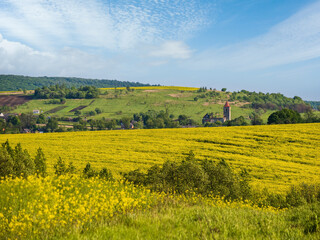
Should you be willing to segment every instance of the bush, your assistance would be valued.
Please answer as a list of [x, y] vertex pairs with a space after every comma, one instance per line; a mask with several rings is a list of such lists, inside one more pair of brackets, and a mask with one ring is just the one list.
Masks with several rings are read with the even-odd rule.
[[148, 169], [146, 175], [139, 170], [136, 170], [123, 174], [124, 178], [129, 181], [139, 185], [144, 185], [155, 191], [173, 192], [184, 193], [188, 191], [194, 192], [205, 195], [211, 194], [223, 196], [227, 199], [245, 199], [250, 197], [251, 193], [251, 189], [248, 183], [248, 175], [246, 171], [244, 171], [240, 174], [235, 174], [224, 160], [216, 164], [212, 161], [207, 160], [200, 163], [196, 160], [192, 151], [190, 151], [185, 160], [181, 162], [166, 161], [162, 166], [155, 165]]
[[89, 163], [87, 163], [87, 164], [83, 171], [83, 177], [86, 178], [91, 178], [97, 176], [97, 172], [96, 172], [91, 168], [91, 164]]
[[68, 165], [68, 167], [65, 161], [60, 157], [59, 157], [56, 164], [54, 165], [55, 173], [58, 176], [69, 174], [74, 174], [76, 170], [76, 169], [71, 161]]
[[109, 181], [114, 181], [114, 179], [112, 173], [107, 168], [103, 168], [99, 173], [92, 168], [90, 163], [87, 163], [87, 164], [84, 169], [82, 173], [82, 177], [87, 178], [100, 177], [98, 178], [103, 179]]
[[112, 175], [111, 171], [107, 170], [109, 169], [103, 168], [99, 173], [99, 178], [102, 179], [109, 181], [114, 181], [113, 175]]

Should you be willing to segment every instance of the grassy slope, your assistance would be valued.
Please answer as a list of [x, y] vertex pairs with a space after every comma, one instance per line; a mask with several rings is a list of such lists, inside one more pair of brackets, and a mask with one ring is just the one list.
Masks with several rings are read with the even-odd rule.
[[[113, 89], [102, 90], [102, 92], [108, 91], [108, 95], [102, 95], [89, 106], [81, 111], [85, 114], [98, 108], [102, 109], [103, 113], [92, 118], [104, 118], [118, 119], [124, 116], [132, 116], [134, 113], [145, 112], [149, 110], [154, 110], [158, 111], [168, 109], [170, 114], [174, 114], [176, 118], [181, 114], [184, 114], [190, 117], [199, 123], [201, 123], [202, 118], [206, 113], [211, 112], [219, 114], [222, 116], [223, 110], [223, 105], [227, 98], [226, 94], [219, 99], [212, 99], [208, 100], [200, 98], [197, 102], [192, 99], [200, 94], [194, 91], [183, 91], [175, 89], [162, 89], [150, 90], [150, 88], [137, 88], [134, 92], [118, 94], [118, 97], [115, 97], [115, 90]], [[33, 100], [19, 107], [14, 111], [18, 113], [23, 112], [32, 112], [33, 109], [40, 109], [45, 112], [58, 106], [54, 104], [44, 104], [49, 100]], [[93, 101], [89, 99], [77, 100], [70, 100], [64, 104], [68, 107], [54, 114], [59, 117], [64, 116], [73, 117], [75, 113], [70, 113], [69, 111], [81, 105], [89, 105]], [[231, 104], [232, 110], [232, 117], [235, 118], [241, 116], [248, 117], [250, 113], [254, 111], [253, 109], [240, 108], [237, 104]], [[268, 111], [261, 116], [265, 122], [272, 111]], [[122, 114], [118, 114], [121, 110]]]

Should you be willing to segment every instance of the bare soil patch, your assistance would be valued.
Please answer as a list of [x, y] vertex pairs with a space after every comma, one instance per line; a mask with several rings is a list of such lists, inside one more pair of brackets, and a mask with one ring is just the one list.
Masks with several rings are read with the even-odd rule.
[[142, 92], [159, 92], [161, 90], [145, 90]]
[[75, 108], [69, 111], [70, 112], [74, 112], [78, 110], [80, 111], [81, 110], [87, 107], [86, 105], [82, 105], [80, 106]]
[[25, 103], [31, 100], [32, 98], [32, 96], [18, 95], [0, 95], [0, 106], [11, 106], [9, 107], [20, 105]]
[[169, 96], [177, 98], [188, 97], [192, 96], [192, 94], [188, 93], [179, 93], [175, 94], [169, 94]]

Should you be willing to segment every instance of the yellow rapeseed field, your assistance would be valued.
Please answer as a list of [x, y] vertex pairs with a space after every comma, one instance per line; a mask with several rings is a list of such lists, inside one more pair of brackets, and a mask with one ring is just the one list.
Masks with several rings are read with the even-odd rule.
[[80, 178], [78, 174], [57, 177], [51, 176], [45, 178], [29, 177], [27, 180], [22, 178], [0, 180], [0, 239], [53, 239], [68, 235], [73, 232], [80, 233], [96, 228], [99, 224], [103, 224], [110, 221], [113, 216], [131, 213], [137, 211], [145, 211], [159, 204], [164, 207], [168, 201], [177, 203], [202, 204], [216, 207], [241, 208], [245, 208], [277, 213], [282, 211], [271, 207], [258, 207], [249, 202], [228, 202], [223, 199], [212, 196], [206, 197], [192, 193], [181, 195], [167, 194], [154, 192], [142, 187], [136, 187], [131, 184], [121, 182], [123, 181], [110, 182], [95, 178], [89, 179]]
[[179, 161], [185, 158], [189, 151], [193, 150], [198, 160], [209, 159], [216, 161], [225, 159], [236, 172], [245, 167], [252, 177], [252, 185], [258, 188], [266, 187], [272, 192], [282, 192], [288, 189], [291, 185], [303, 182], [310, 183], [320, 182], [320, 124], [311, 124], [233, 127], [207, 128], [162, 129], [152, 130], [120, 130], [106, 131], [35, 134], [0, 135], [0, 143], [8, 140], [14, 145], [20, 142], [24, 148], [28, 149], [31, 155], [34, 156], [37, 148], [42, 148], [48, 160], [49, 171], [53, 172], [53, 165], [60, 155], [66, 161], [72, 161], [80, 172], [89, 161], [96, 170], [105, 167], [109, 169], [118, 177], [120, 172], [125, 172], [139, 168], [144, 170], [154, 164], [160, 164], [167, 160]]
[[31, 239], [43, 239], [47, 236], [52, 236], [62, 234], [72, 231], [72, 229], [85, 231], [92, 223], [96, 224], [109, 219], [115, 214], [121, 214], [136, 210], [146, 210], [150, 208], [152, 204], [157, 203], [163, 195], [154, 193], [150, 193], [148, 189], [135, 187], [130, 184], [124, 184], [121, 182], [108, 182], [98, 179], [85, 179], [75, 176], [62, 176], [58, 178], [52, 176], [45, 178], [30, 177], [26, 180], [21, 178], [4, 180], [0, 181], [0, 239], [18, 239], [22, 238]]

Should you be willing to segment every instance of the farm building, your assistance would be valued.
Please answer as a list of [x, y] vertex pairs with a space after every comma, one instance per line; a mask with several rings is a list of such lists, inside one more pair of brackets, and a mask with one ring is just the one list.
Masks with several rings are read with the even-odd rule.
[[231, 120], [231, 108], [229, 102], [227, 101], [224, 106], [223, 109], [223, 117], [215, 117], [212, 112], [211, 114], [208, 113], [203, 117], [202, 122], [203, 124], [208, 123], [216, 123], [218, 121], [222, 123], [226, 122], [227, 121]]

